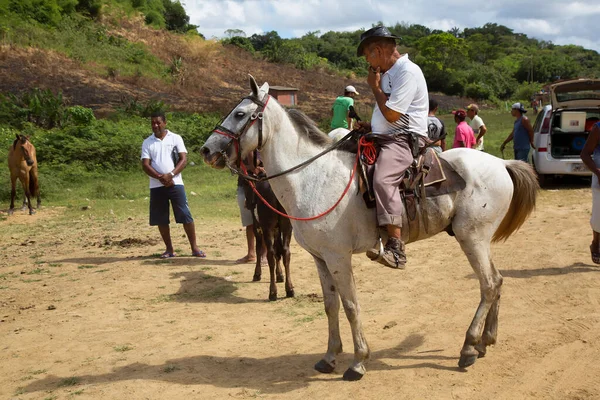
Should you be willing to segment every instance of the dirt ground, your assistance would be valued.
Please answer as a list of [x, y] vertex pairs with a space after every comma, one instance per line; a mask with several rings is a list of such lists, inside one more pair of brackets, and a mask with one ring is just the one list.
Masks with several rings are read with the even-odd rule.
[[[266, 270], [261, 283], [251, 283], [253, 266], [232, 264], [244, 254], [244, 238], [237, 221], [197, 220], [197, 232], [208, 259], [191, 258], [180, 226], [173, 233], [180, 257], [164, 261], [155, 257], [162, 250], [157, 231], [146, 226], [146, 220], [94, 222], [84, 215], [65, 219], [65, 209], [45, 207], [32, 217], [20, 212], [0, 222], [0, 335], [1, 339], [0, 398], [37, 399], [223, 399], [228, 398], [325, 399], [585, 399], [600, 398], [600, 270], [589, 258], [591, 192], [584, 187], [542, 191], [536, 211], [520, 231], [505, 243], [492, 246], [494, 259], [504, 277], [498, 344], [466, 371], [457, 367], [460, 347], [479, 300], [478, 283], [456, 241], [445, 234], [408, 246], [409, 265], [405, 271], [390, 270], [369, 262], [363, 254], [353, 257], [364, 328], [373, 355], [364, 378], [360, 382], [346, 383], [340, 377], [351, 361], [352, 341], [345, 317], [341, 322], [345, 351], [334, 374], [324, 376], [311, 369], [326, 350], [327, 324], [316, 270], [308, 254], [294, 243], [292, 261], [296, 298], [269, 302]], [[286, 292], [280, 283], [280, 296]]]

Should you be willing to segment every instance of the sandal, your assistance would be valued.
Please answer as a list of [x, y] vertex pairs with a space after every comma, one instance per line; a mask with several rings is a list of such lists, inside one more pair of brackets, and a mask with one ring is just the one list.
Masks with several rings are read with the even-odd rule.
[[169, 258], [176, 257], [176, 253], [171, 253], [167, 251], [166, 251], [162, 254], [161, 254], [160, 258], [164, 259]]
[[196, 251], [192, 252], [192, 256], [196, 257], [205, 258], [206, 256], [206, 254], [201, 250]]
[[597, 252], [593, 251], [592, 246], [590, 246], [591, 257], [593, 262], [596, 264], [600, 264], [600, 252]]
[[239, 264], [252, 263], [256, 262], [256, 257], [250, 257], [247, 255], [235, 261], [234, 264]]

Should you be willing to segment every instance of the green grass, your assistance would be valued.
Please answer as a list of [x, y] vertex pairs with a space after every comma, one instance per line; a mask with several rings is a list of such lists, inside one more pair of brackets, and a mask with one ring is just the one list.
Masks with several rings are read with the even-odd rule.
[[168, 365], [163, 368], [163, 372], [167, 373], [171, 373], [176, 371], [180, 369], [181, 368], [175, 365]]
[[26, 273], [28, 275], [38, 275], [42, 274], [49, 273], [49, 271], [45, 269], [41, 268], [37, 268], [33, 270]]
[[76, 377], [70, 377], [68, 378], [63, 379], [58, 383], [58, 387], [67, 387], [74, 386], [78, 384], [80, 380]]
[[128, 345], [124, 345], [120, 346], [116, 346], [112, 348], [117, 352], [124, 352], [128, 351], [133, 350], [133, 347], [132, 347]]
[[149, 51], [145, 45], [138, 43], [133, 43], [122, 37], [108, 32], [105, 27], [79, 16], [63, 18], [56, 28], [52, 28], [33, 21], [25, 21], [17, 17], [12, 16], [3, 20], [3, 26], [6, 31], [5, 42], [16, 46], [37, 48], [56, 51], [63, 54], [72, 59], [83, 63], [107, 76], [148, 76], [166, 81], [172, 80], [168, 70], [169, 66]]
[[[149, 201], [149, 179], [141, 170], [99, 173], [73, 173], [67, 170], [58, 172], [53, 168], [46, 168], [40, 164], [40, 188], [42, 195], [43, 206], [54, 206], [65, 207], [64, 220], [86, 217], [98, 220], [126, 220], [133, 217], [132, 226], [148, 219]], [[233, 220], [239, 218], [239, 211], [235, 197], [237, 181], [228, 171], [215, 170], [203, 164], [186, 167], [183, 173], [183, 177], [190, 207], [195, 220], [217, 221], [223, 219]], [[5, 174], [0, 176], [0, 187], [10, 189], [9, 176]], [[87, 211], [80, 208], [85, 205], [92, 206]], [[197, 196], [189, 195], [192, 190]], [[50, 264], [52, 268], [60, 264]]]

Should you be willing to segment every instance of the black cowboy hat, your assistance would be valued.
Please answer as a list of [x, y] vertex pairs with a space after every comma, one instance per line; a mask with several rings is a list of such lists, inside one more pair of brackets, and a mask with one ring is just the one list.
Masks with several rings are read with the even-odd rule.
[[364, 47], [372, 38], [379, 38], [383, 37], [384, 38], [400, 39], [402, 38], [392, 35], [391, 32], [384, 26], [377, 26], [368, 30], [361, 34], [360, 41], [357, 51], [357, 56], [360, 57], [363, 55]]

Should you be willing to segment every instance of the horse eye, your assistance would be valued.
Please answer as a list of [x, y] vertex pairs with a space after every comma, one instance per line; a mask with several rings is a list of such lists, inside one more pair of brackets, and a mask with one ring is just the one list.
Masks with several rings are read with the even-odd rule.
[[245, 115], [245, 113], [241, 111], [239, 111], [235, 113], [235, 116], [239, 118], [244, 117]]

